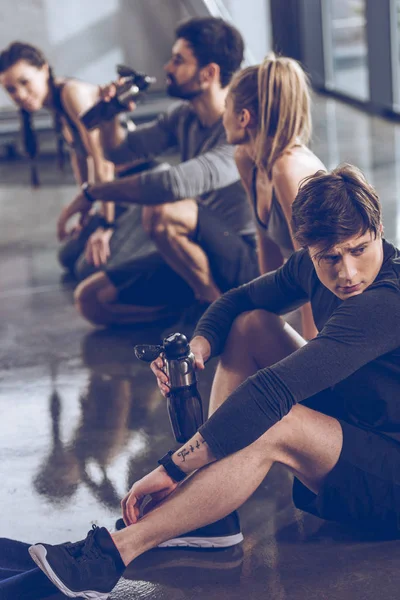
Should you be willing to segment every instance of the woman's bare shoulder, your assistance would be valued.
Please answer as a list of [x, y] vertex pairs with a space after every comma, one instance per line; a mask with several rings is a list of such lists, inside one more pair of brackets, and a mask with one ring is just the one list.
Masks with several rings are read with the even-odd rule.
[[75, 114], [79, 114], [88, 108], [96, 102], [99, 96], [99, 87], [93, 84], [74, 79], [70, 79], [65, 81], [62, 88], [61, 97], [63, 104], [67, 111]]
[[275, 162], [272, 169], [272, 180], [275, 181], [290, 179], [300, 180], [311, 175], [320, 170], [326, 170], [325, 166], [319, 158], [309, 149], [302, 146], [300, 146], [283, 153]]

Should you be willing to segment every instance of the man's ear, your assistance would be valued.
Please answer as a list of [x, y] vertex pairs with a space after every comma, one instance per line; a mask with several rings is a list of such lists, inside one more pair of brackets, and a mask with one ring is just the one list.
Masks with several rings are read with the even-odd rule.
[[220, 82], [220, 68], [218, 64], [214, 63], [210, 63], [203, 67], [200, 72], [200, 79], [201, 83], [206, 83], [210, 84], [214, 82]]

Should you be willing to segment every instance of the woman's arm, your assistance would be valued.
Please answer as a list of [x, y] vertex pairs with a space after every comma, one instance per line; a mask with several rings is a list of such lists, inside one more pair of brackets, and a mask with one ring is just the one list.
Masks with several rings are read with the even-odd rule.
[[[122, 125], [118, 114], [113, 120], [101, 122], [99, 128], [100, 142], [105, 152], [110, 152], [120, 146], [126, 140], [127, 130]], [[136, 127], [133, 121], [128, 121], [128, 131], [134, 131]]]
[[311, 305], [309, 302], [300, 308], [301, 313], [302, 337], [306, 340], [310, 340], [314, 338], [318, 333], [314, 320]]
[[75, 150], [71, 150], [70, 155], [70, 160], [73, 172], [76, 182], [80, 185], [88, 180], [89, 174], [88, 166], [86, 158], [76, 154]]
[[[68, 81], [62, 91], [62, 104], [71, 119], [75, 124], [88, 155], [86, 159], [87, 168], [85, 181], [100, 182], [112, 181], [114, 177], [114, 165], [105, 159], [101, 143], [99, 130], [88, 132], [79, 119], [80, 114], [92, 106], [98, 99], [98, 92], [95, 86], [77, 81]], [[102, 205], [102, 213], [110, 223], [114, 220], [114, 203], [105, 201]]]
[[[300, 182], [306, 177], [315, 173], [319, 168], [318, 161], [315, 156], [315, 161], [299, 161], [292, 155], [286, 154], [277, 160], [273, 168], [272, 175], [272, 181], [277, 200], [281, 206], [286, 219], [293, 246], [296, 251], [301, 248], [295, 239], [291, 227], [292, 209], [292, 205], [297, 195]], [[308, 303], [301, 308], [302, 333], [303, 337], [308, 340], [314, 338], [318, 332], [313, 318], [311, 305]]]
[[267, 273], [277, 269], [284, 263], [283, 258], [279, 247], [273, 240], [268, 237], [268, 235], [257, 226], [257, 238], [258, 256], [259, 268], [261, 273]]

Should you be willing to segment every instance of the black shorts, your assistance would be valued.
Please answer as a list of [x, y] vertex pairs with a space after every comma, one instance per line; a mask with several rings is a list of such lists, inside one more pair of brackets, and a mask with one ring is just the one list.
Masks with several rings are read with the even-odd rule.
[[[400, 443], [386, 435], [365, 429], [350, 423], [344, 410], [339, 407], [338, 418], [343, 434], [343, 445], [339, 459], [332, 471], [328, 474], [318, 495], [316, 495], [295, 478], [293, 486], [293, 499], [296, 507], [324, 519], [336, 521], [362, 528], [396, 535], [400, 533]], [[318, 411], [316, 401], [322, 395], [325, 404], [327, 394], [332, 396], [330, 406], [334, 407], [336, 399], [333, 393], [326, 391], [313, 397], [311, 403], [303, 403]], [[335, 417], [335, 408], [320, 411]]]
[[[128, 304], [140, 306], [154, 306], [169, 305], [183, 308], [191, 305], [195, 300], [193, 292], [189, 285], [167, 264], [157, 251], [151, 254], [140, 258], [134, 258], [130, 261], [106, 269], [106, 273], [111, 281], [118, 289], [118, 302]], [[212, 211], [199, 204], [197, 229], [192, 239], [204, 250], [208, 258], [212, 274], [216, 284], [222, 292], [227, 291], [251, 280], [258, 276], [259, 272], [255, 239], [251, 236], [242, 236], [230, 231]]]

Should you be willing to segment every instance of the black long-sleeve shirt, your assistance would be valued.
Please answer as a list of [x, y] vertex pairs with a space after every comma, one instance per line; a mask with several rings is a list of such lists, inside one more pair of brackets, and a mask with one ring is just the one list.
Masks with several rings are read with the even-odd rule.
[[198, 324], [195, 334], [203, 336], [210, 342], [212, 355], [217, 355], [222, 351], [234, 319], [243, 312], [255, 309], [262, 309], [282, 315], [310, 300], [314, 318], [319, 334], [302, 348], [270, 367], [261, 369], [239, 386], [201, 428], [200, 432], [216, 458], [221, 458], [250, 444], [288, 413], [293, 405], [331, 387], [345, 403], [348, 418], [356, 424], [400, 439], [400, 259], [398, 249], [384, 241], [384, 260], [376, 280], [363, 293], [342, 301], [324, 286], [319, 280], [307, 251], [302, 250], [293, 254], [283, 267], [227, 293], [210, 307]]

